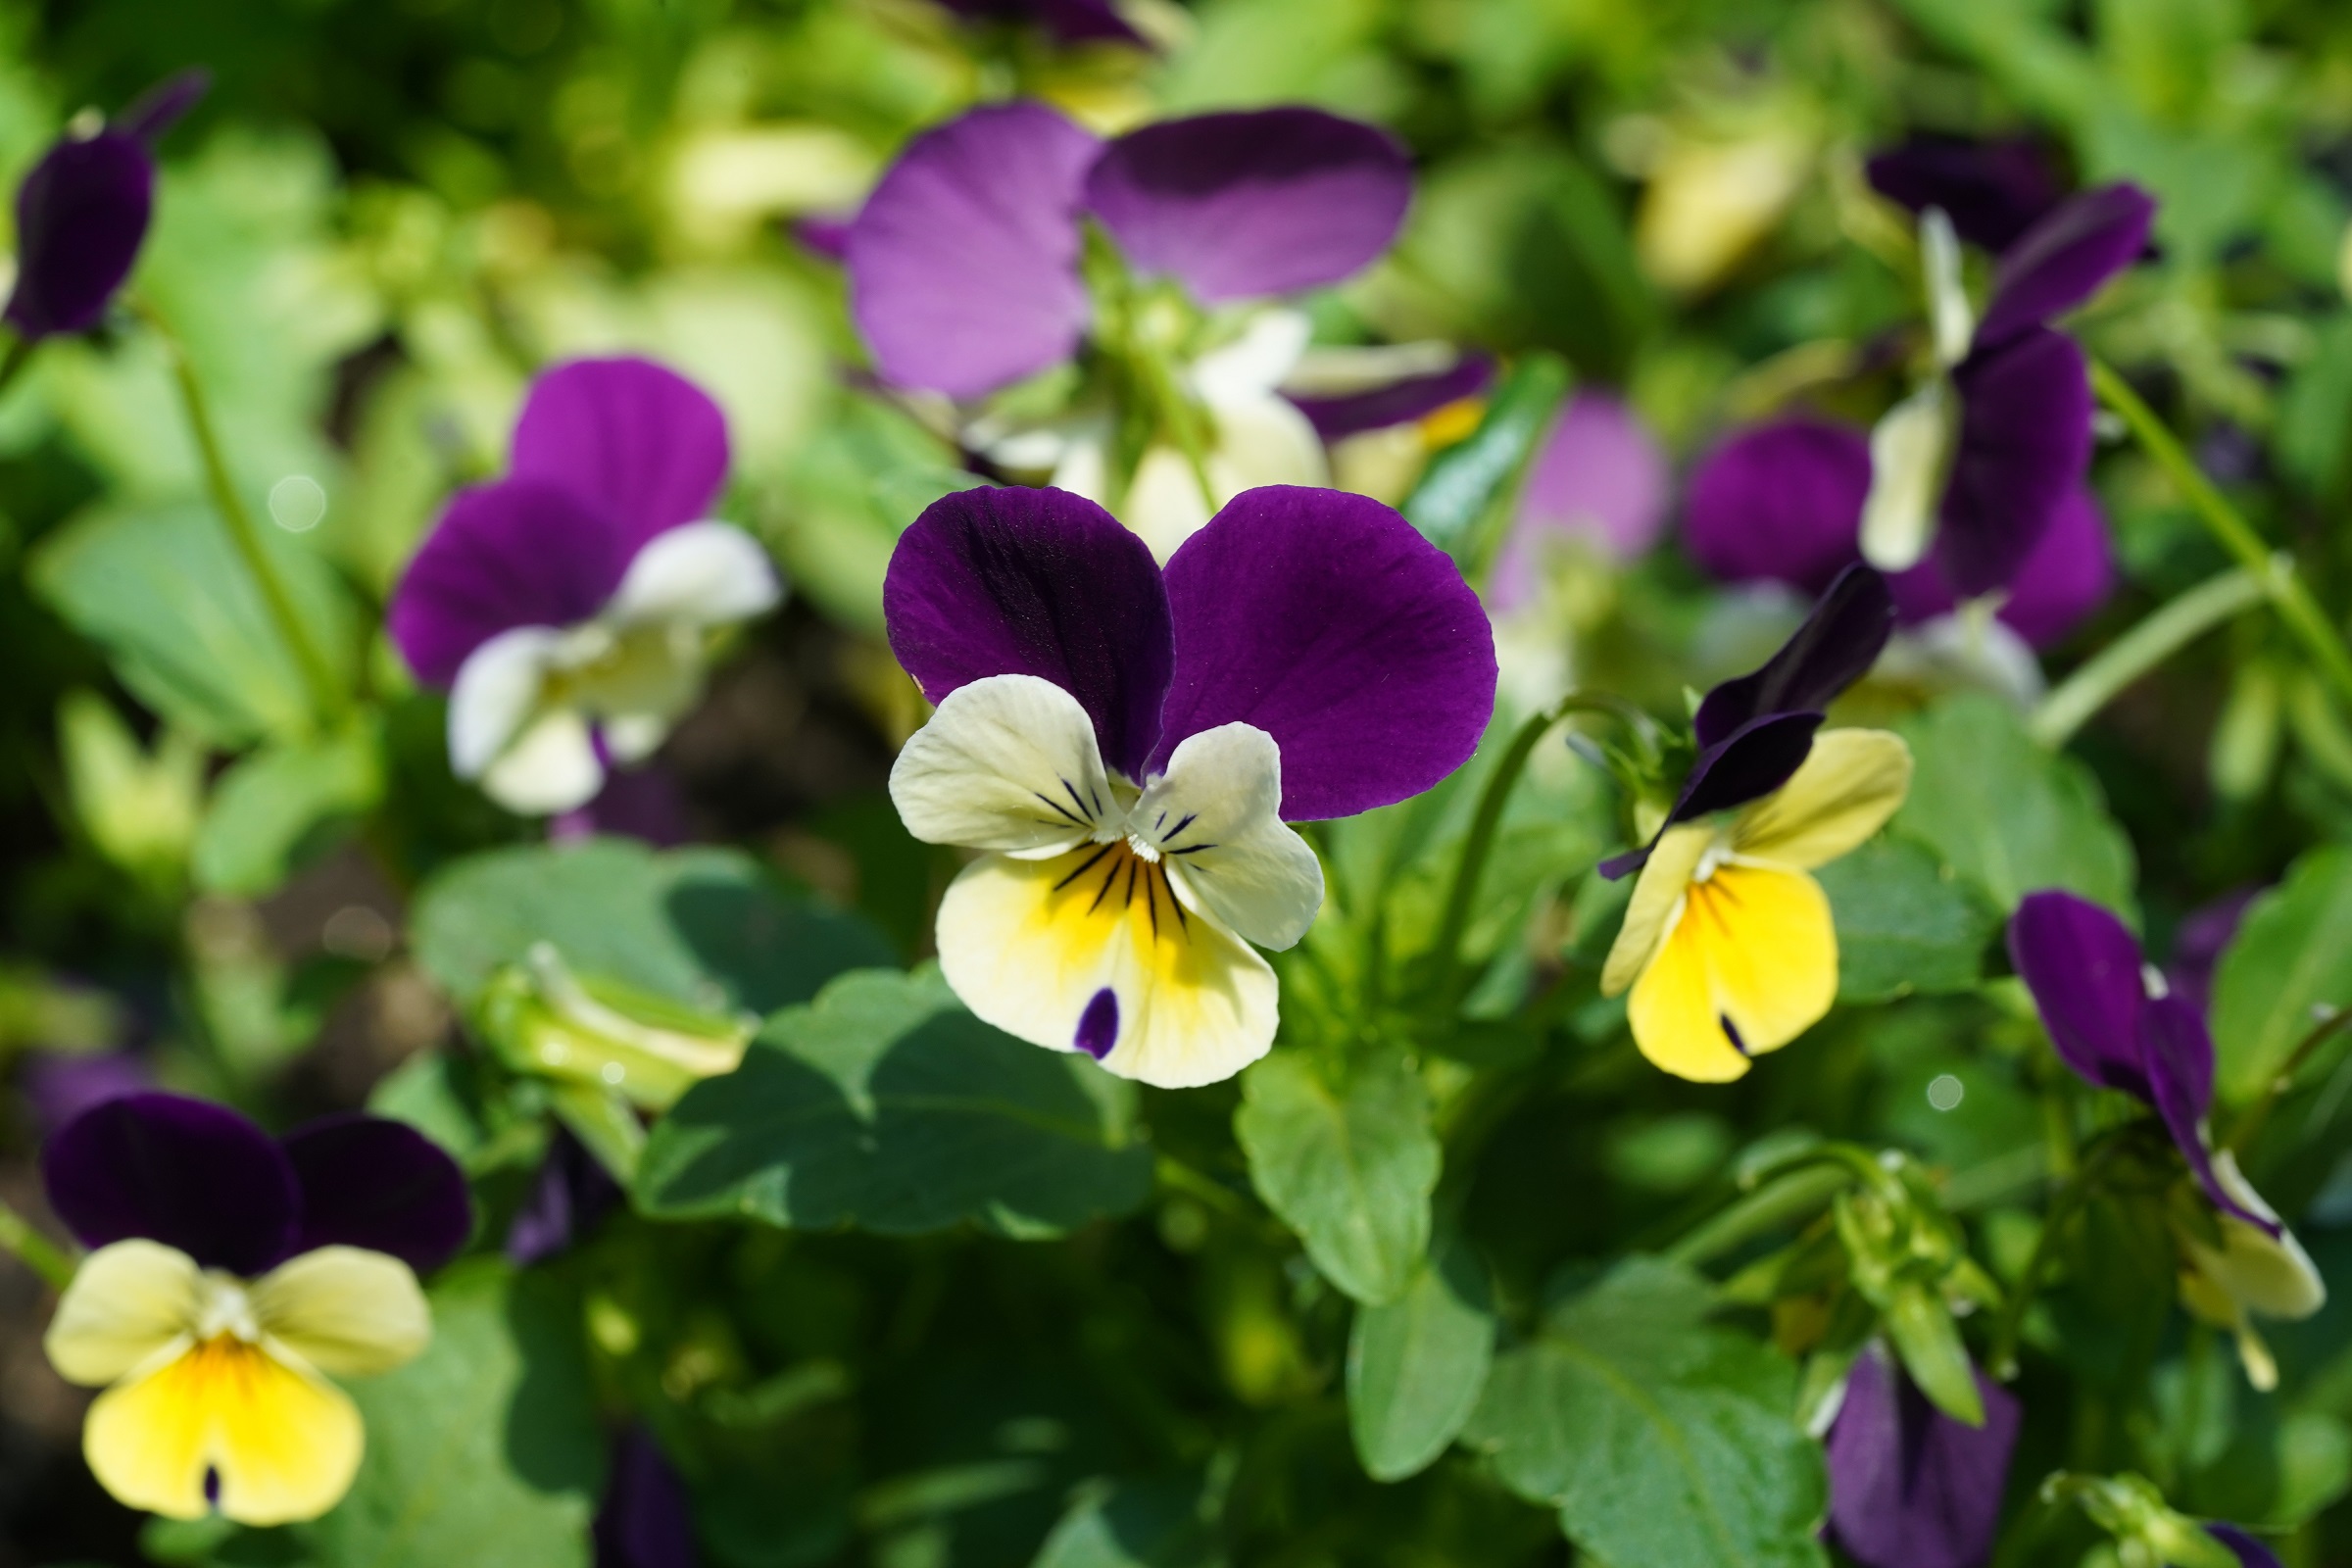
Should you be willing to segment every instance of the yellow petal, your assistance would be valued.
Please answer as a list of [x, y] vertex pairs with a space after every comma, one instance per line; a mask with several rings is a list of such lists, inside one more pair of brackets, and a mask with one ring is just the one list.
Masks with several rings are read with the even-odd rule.
[[201, 1270], [186, 1254], [151, 1240], [126, 1240], [99, 1249], [83, 1261], [63, 1296], [44, 1342], [45, 1352], [61, 1376], [71, 1383], [101, 1387], [120, 1380], [167, 1350], [191, 1342], [202, 1312], [203, 1285]]
[[1123, 844], [1086, 846], [1049, 860], [1022, 860], [992, 855], [964, 868], [942, 901], [936, 935], [944, 977], [977, 1016], [1016, 1037], [1058, 1051], [1088, 1049], [1113, 1073], [1163, 1087], [1189, 1087], [1223, 1080], [1266, 1054], [1278, 1015], [1273, 972], [1261, 957], [1207, 914], [1176, 901], [1162, 865], [1146, 862]]
[[419, 1354], [430, 1341], [430, 1313], [423, 1294], [409, 1264], [386, 1254], [335, 1245], [307, 1252], [285, 1263], [256, 1283], [250, 1295], [255, 1319], [265, 1337], [319, 1370], [338, 1375], [368, 1375], [391, 1370]]
[[1740, 857], [1802, 870], [1822, 865], [1855, 849], [1879, 830], [1899, 808], [1907, 793], [1913, 765], [1907, 746], [1900, 737], [1886, 731], [1839, 729], [1818, 735], [1804, 763], [1782, 788], [1746, 809], [1732, 825], [1732, 846]]
[[213, 1509], [206, 1495], [207, 1475], [217, 1478], [219, 1512], [242, 1524], [265, 1526], [316, 1518], [342, 1498], [358, 1469], [365, 1434], [357, 1409], [342, 1393], [312, 1374], [287, 1365], [251, 1344], [224, 1335], [197, 1346], [155, 1371], [112, 1389], [93, 1403], [85, 1426], [84, 1452], [93, 1473], [111, 1494], [127, 1505], [176, 1518], [200, 1518]]
[[1713, 829], [1701, 824], [1689, 824], [1670, 829], [1660, 840], [1640, 872], [1621, 928], [1603, 966], [1601, 995], [1616, 996], [1632, 985], [1649, 963], [1676, 913], [1678, 904], [1713, 835]]
[[1733, 863], [1689, 888], [1681, 913], [1634, 987], [1628, 1014], [1638, 1047], [1651, 1062], [1676, 1075], [1700, 1081], [1726, 1081], [1743, 1075], [1752, 1056], [1784, 1046], [1825, 1015], [1836, 997], [1837, 941], [1827, 899], [1809, 875]]

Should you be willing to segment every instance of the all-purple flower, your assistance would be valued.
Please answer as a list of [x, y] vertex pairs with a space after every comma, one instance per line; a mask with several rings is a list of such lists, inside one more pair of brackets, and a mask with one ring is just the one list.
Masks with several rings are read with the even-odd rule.
[[235, 1111], [201, 1101], [155, 1092], [112, 1100], [84, 1113], [49, 1142], [42, 1166], [51, 1206], [91, 1251], [63, 1295], [44, 1348], [68, 1381], [105, 1389], [90, 1408], [83, 1433], [86, 1459], [105, 1488], [128, 1505], [182, 1519], [218, 1511], [244, 1524], [267, 1525], [316, 1517], [339, 1500], [356, 1474], [365, 1441], [359, 1410], [327, 1378], [384, 1372], [419, 1353], [430, 1335], [430, 1313], [417, 1281], [462, 1249], [472, 1225], [467, 1188], [454, 1160], [409, 1126], [368, 1115], [334, 1116], [275, 1140]]
[[1086, 1052], [1114, 1073], [1170, 1088], [1226, 1079], [1267, 1051], [1277, 1022], [1275, 975], [1250, 945], [1284, 950], [1302, 937], [1320, 907], [1324, 884], [1316, 856], [1287, 822], [1350, 815], [1425, 791], [1469, 758], [1492, 715], [1496, 668], [1486, 613], [1451, 563], [1387, 506], [1348, 493], [1282, 487], [1250, 490], [1227, 505], [1160, 569], [1141, 540], [1096, 504], [1061, 491], [1009, 488], [960, 492], [932, 505], [900, 540], [883, 597], [892, 649], [939, 709], [893, 767], [892, 798], [915, 838], [990, 851], [958, 875], [940, 906], [936, 939], [946, 979], [979, 1017], [1045, 1048]]
[[1980, 1370], [1974, 1374], [1986, 1419], [1974, 1428], [1938, 1410], [1886, 1351], [1874, 1343], [1854, 1362], [1825, 1446], [1831, 1486], [1828, 1533], [1841, 1549], [1867, 1568], [1977, 1568], [1990, 1558], [2021, 1415], [2018, 1399]]
[[508, 477], [459, 494], [410, 564], [388, 609], [388, 631], [420, 681], [449, 690], [449, 744], [453, 767], [511, 809], [543, 815], [569, 811], [596, 798], [609, 766], [645, 760], [696, 698], [712, 630], [772, 608], [782, 590], [764, 551], [737, 526], [708, 518], [728, 472], [728, 437], [719, 408], [686, 377], [641, 358], [574, 361], [544, 373], [533, 386], [515, 429]]
[[26, 341], [84, 331], [97, 324], [132, 270], [151, 220], [156, 173], [153, 146], [207, 91], [209, 74], [192, 70], [162, 82], [111, 123], [76, 124], [38, 161], [20, 186], [16, 204], [18, 258], [16, 281], [4, 313], [7, 322]]

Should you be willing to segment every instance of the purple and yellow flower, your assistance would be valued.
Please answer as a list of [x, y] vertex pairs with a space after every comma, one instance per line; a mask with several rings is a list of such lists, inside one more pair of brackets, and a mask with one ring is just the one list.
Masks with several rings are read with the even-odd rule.
[[1322, 905], [1323, 875], [1313, 851], [1286, 822], [1351, 815], [1425, 791], [1470, 757], [1492, 714], [1496, 669], [1486, 614], [1452, 564], [1387, 506], [1341, 492], [1272, 486], [1237, 496], [1159, 567], [1142, 541], [1093, 502], [1052, 488], [958, 492], [931, 506], [903, 537], [888, 572], [884, 606], [893, 650], [938, 710], [906, 746], [891, 775], [892, 798], [915, 838], [987, 851], [951, 885], [938, 914], [937, 945], [946, 979], [977, 1016], [1040, 1047], [1087, 1053], [1116, 1074], [1170, 1088], [1224, 1080], [1267, 1052], [1276, 1026], [1276, 977], [1252, 946], [1286, 950], [1303, 936]]
[[366, 1438], [358, 1407], [328, 1379], [385, 1372], [416, 1356], [430, 1340], [430, 1312], [418, 1281], [462, 1249], [471, 1227], [469, 1197], [456, 1163], [409, 1126], [360, 1114], [319, 1121], [276, 1141], [231, 1109], [164, 1093], [111, 1100], [65, 1127], [44, 1152], [44, 1175], [51, 1205], [90, 1251], [64, 1293], [44, 1345], [51, 1363], [69, 1382], [103, 1389], [84, 1422], [84, 1454], [98, 1481], [124, 1504], [178, 1519], [220, 1514], [257, 1527], [317, 1517], [342, 1498], [360, 1465]]
[[2130, 1095], [2155, 1109], [2210, 1208], [2210, 1224], [2175, 1224], [2181, 1259], [2181, 1300], [2198, 1317], [2234, 1332], [2250, 1381], [2262, 1389], [2276, 1386], [2277, 1368], [2250, 1320], [2254, 1315], [2291, 1320], [2310, 1316], [2326, 1302], [2326, 1287], [2306, 1251], [2243, 1177], [2230, 1151], [2213, 1149], [2206, 1123], [2213, 1093], [2215, 1049], [2201, 1008], [2172, 991], [2163, 975], [2144, 962], [2138, 943], [2117, 915], [2076, 895], [2053, 889], [2027, 896], [2010, 921], [2007, 947], [2061, 1058], [2085, 1081]]
[[449, 690], [449, 751], [454, 770], [516, 812], [556, 815], [595, 800], [610, 768], [647, 759], [697, 697], [713, 631], [771, 609], [782, 591], [765, 552], [742, 529], [707, 516], [726, 478], [729, 441], [720, 409], [691, 381], [648, 360], [572, 361], [535, 382], [516, 426], [508, 477], [459, 494], [411, 564], [388, 609], [388, 631], [420, 681]]
[[1760, 669], [1713, 688], [1693, 718], [1698, 753], [1678, 798], [1645, 847], [1601, 863], [1604, 876], [1641, 872], [1600, 981], [1604, 997], [1630, 992], [1629, 1020], [1638, 1048], [1655, 1065], [1684, 1078], [1717, 1083], [1743, 1076], [1755, 1055], [1785, 1046], [1826, 1015], [1838, 992], [1838, 948], [1828, 898], [1808, 872], [1859, 847], [1891, 817], [1908, 792], [1912, 759], [1902, 739], [1883, 731], [1840, 729], [1818, 733], [1830, 701], [1869, 669], [1886, 644], [1894, 614], [1885, 580], [1867, 567], [1852, 567], [1835, 582], [1791, 639]]
[[24, 341], [85, 331], [97, 324], [133, 269], [152, 217], [156, 172], [153, 146], [203, 95], [210, 82], [206, 73], [191, 70], [158, 85], [111, 123], [77, 119], [63, 138], [38, 161], [20, 186], [16, 201], [17, 274], [4, 317]]
[[1980, 1370], [1974, 1374], [1985, 1420], [1973, 1428], [1936, 1407], [1885, 1349], [1874, 1343], [1855, 1359], [1825, 1444], [1831, 1490], [1828, 1534], [1844, 1552], [1866, 1568], [1978, 1568], [1990, 1557], [2022, 1412], [2017, 1398]]

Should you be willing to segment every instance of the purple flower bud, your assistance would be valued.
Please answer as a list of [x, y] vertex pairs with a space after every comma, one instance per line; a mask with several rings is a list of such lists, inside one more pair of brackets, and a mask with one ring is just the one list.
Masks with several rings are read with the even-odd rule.
[[1975, 1375], [1986, 1417], [1983, 1427], [1972, 1428], [1937, 1409], [1882, 1348], [1874, 1345], [1857, 1357], [1825, 1446], [1832, 1488], [1828, 1532], [1839, 1547], [1867, 1568], [1977, 1568], [1989, 1558], [2022, 1412], [2013, 1395], [1980, 1371]]
[[632, 1426], [615, 1440], [606, 1492], [593, 1525], [596, 1568], [693, 1568], [699, 1558], [687, 1494], [681, 1479], [645, 1429]]

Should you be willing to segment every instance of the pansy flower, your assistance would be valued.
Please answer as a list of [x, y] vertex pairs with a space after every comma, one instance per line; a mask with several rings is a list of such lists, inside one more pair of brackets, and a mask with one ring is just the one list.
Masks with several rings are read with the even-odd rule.
[[1974, 1376], [1984, 1412], [1984, 1424], [1973, 1427], [1941, 1411], [1913, 1384], [1894, 1358], [1874, 1343], [1855, 1359], [1825, 1444], [1831, 1490], [1828, 1534], [1845, 1553], [1866, 1568], [1979, 1568], [1990, 1558], [2022, 1412], [2015, 1396], [1979, 1370]]
[[[853, 314], [885, 383], [971, 404], [1052, 368], [1081, 361], [1102, 387], [1054, 411], [973, 407], [960, 416], [959, 435], [991, 469], [1109, 501], [1163, 561], [1224, 502], [1257, 484], [1322, 484], [1329, 470], [1315, 424], [1280, 392], [1309, 352], [1306, 318], [1270, 302], [1347, 278], [1378, 258], [1396, 233], [1411, 196], [1410, 159], [1393, 137], [1371, 125], [1303, 107], [1219, 113], [1151, 124], [1105, 143], [1040, 103], [978, 108], [914, 139], [885, 174], [850, 228], [846, 248]], [[1452, 368], [1413, 367], [1396, 379], [1420, 381], [1416, 395], [1456, 401], [1460, 391], [1427, 380]], [[1101, 246], [1090, 258], [1090, 232], [1116, 253], [1109, 284]]]
[[35, 164], [19, 188], [16, 205], [17, 277], [4, 313], [6, 321], [26, 341], [84, 331], [96, 325], [132, 270], [151, 220], [157, 171], [153, 151], [156, 142], [203, 96], [210, 82], [207, 74], [193, 70], [160, 83], [113, 122], [75, 121], [66, 135]]
[[126, 1505], [180, 1519], [219, 1513], [257, 1527], [321, 1515], [349, 1490], [366, 1441], [358, 1407], [327, 1379], [386, 1372], [417, 1355], [430, 1338], [430, 1312], [418, 1282], [465, 1245], [472, 1220], [465, 1180], [448, 1155], [408, 1126], [364, 1114], [329, 1118], [274, 1140], [235, 1111], [204, 1102], [153, 1092], [115, 1100], [85, 1113], [48, 1143], [43, 1171], [51, 1205], [90, 1251], [66, 1289], [44, 1344], [50, 1361], [69, 1382], [104, 1389], [86, 1415], [83, 1451], [97, 1480]]
[[541, 375], [516, 424], [508, 477], [459, 494], [408, 567], [388, 609], [388, 631], [420, 681], [449, 690], [449, 746], [453, 768], [512, 810], [541, 815], [571, 811], [596, 798], [609, 768], [648, 758], [697, 696], [711, 631], [773, 607], [781, 589], [764, 551], [737, 526], [707, 518], [728, 472], [728, 434], [718, 406], [684, 376], [642, 359], [573, 361]]
[[1872, 483], [1863, 510], [1860, 538], [1863, 558], [1886, 571], [1903, 571], [1934, 556], [1954, 595], [1977, 599], [2009, 586], [2083, 480], [2091, 451], [2093, 406], [2085, 359], [2075, 342], [2046, 323], [2081, 305], [2143, 253], [2154, 202], [2135, 186], [2121, 184], [2082, 194], [2051, 212], [2001, 254], [1984, 318], [1976, 320], [1961, 282], [1959, 240], [1941, 209], [1931, 209], [1921, 220], [1921, 256], [1927, 283], [1934, 368], [1926, 382], [1883, 418], [1871, 436]]
[[940, 906], [936, 939], [945, 978], [978, 1017], [1041, 1047], [1088, 1053], [1114, 1073], [1169, 1088], [1221, 1081], [1266, 1053], [1276, 1028], [1276, 978], [1251, 945], [1280, 951], [1300, 940], [1320, 907], [1324, 878], [1313, 851], [1286, 822], [1351, 815], [1425, 791], [1470, 757], [1492, 714], [1496, 669], [1485, 612], [1450, 562], [1387, 506], [1347, 493], [1270, 486], [1239, 495], [1159, 568], [1142, 541], [1092, 501], [1054, 489], [985, 489], [953, 494], [930, 507], [903, 536], [885, 581], [885, 612], [893, 652], [938, 709], [893, 767], [891, 796], [915, 838], [988, 852], [958, 874]]
[[1809, 871], [1855, 849], [1883, 826], [1907, 794], [1912, 760], [1901, 738], [1883, 731], [1841, 729], [1818, 733], [1829, 702], [1868, 670], [1886, 641], [1894, 613], [1884, 580], [1868, 567], [1852, 567], [1835, 582], [1791, 639], [1760, 669], [1713, 688], [1693, 718], [1698, 752], [1682, 790], [1648, 846], [1601, 863], [1604, 876], [1641, 872], [1602, 975], [1602, 995], [1630, 993], [1629, 1019], [1637, 1046], [1649, 1060], [1678, 1077], [1724, 1082], [1745, 1074], [1754, 1055], [1788, 1044], [1827, 1013], [1837, 992], [1838, 947], [1828, 899]]
[[2326, 1288], [2305, 1250], [2246, 1181], [2230, 1151], [2212, 1149], [2206, 1123], [2213, 1093], [2215, 1050], [2203, 1013], [2193, 1003], [2172, 992], [2163, 975], [2144, 962], [2139, 945], [2116, 914], [2071, 893], [2051, 889], [2027, 896], [2008, 924], [2008, 950], [2061, 1058], [2085, 1081], [2132, 1096], [2155, 1110], [2211, 1208], [2212, 1224], [2175, 1227], [2183, 1257], [2182, 1300], [2197, 1315], [2235, 1332], [2250, 1378], [2259, 1388], [2275, 1385], [2276, 1368], [2250, 1322], [2251, 1314], [2291, 1320], [2309, 1316], [2325, 1303]]

